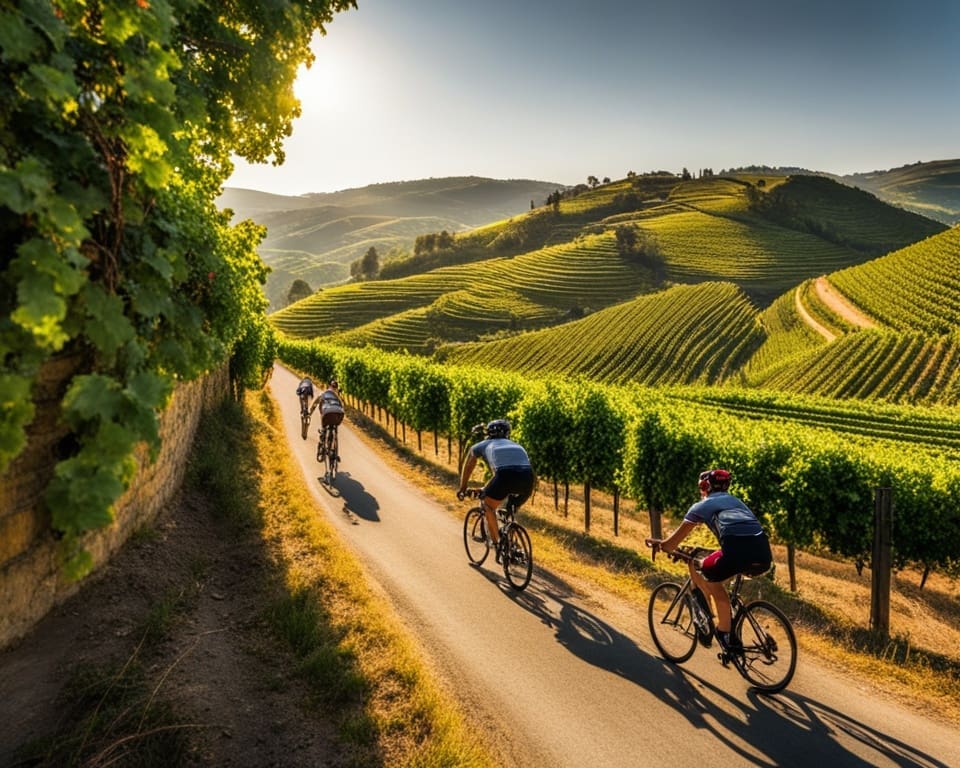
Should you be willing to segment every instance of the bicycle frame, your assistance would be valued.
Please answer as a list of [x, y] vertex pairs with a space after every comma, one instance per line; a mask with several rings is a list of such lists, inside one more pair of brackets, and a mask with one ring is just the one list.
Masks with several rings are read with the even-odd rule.
[[[789, 620], [778, 607], [762, 599], [747, 601], [741, 595], [745, 574], [736, 574], [728, 590], [732, 612], [731, 631], [734, 642], [722, 646], [717, 658], [726, 667], [729, 663], [760, 692], [773, 693], [783, 689], [792, 678], [796, 666], [797, 650], [796, 638]], [[681, 583], [667, 581], [660, 584], [652, 591], [648, 608], [648, 621], [654, 643], [667, 660], [677, 664], [687, 661], [695, 652], [698, 641], [707, 647], [714, 634], [712, 623], [700, 621], [703, 608], [693, 595], [693, 579], [689, 576]], [[694, 561], [698, 555], [695, 549], [685, 548], [666, 554], [674, 560]]]

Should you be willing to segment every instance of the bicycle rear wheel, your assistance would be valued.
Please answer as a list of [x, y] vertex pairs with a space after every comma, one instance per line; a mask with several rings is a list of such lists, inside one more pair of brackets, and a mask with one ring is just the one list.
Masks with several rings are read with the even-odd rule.
[[652, 639], [664, 658], [674, 663], [681, 663], [689, 659], [694, 653], [697, 642], [697, 633], [690, 604], [690, 594], [684, 592], [679, 584], [667, 582], [657, 586], [651, 594], [648, 609], [648, 623]]
[[306, 440], [308, 435], [308, 429], [310, 422], [310, 415], [308, 411], [301, 410], [301, 435], [302, 439]]
[[732, 658], [738, 670], [758, 691], [770, 693], [778, 692], [788, 685], [795, 672], [797, 657], [797, 642], [789, 619], [775, 606], [765, 601], [758, 600], [750, 603], [740, 612], [733, 629], [743, 646], [742, 657], [738, 654]]
[[504, 533], [507, 539], [502, 561], [505, 577], [514, 589], [521, 591], [529, 584], [532, 575], [533, 561], [531, 540], [525, 528], [517, 523], [512, 523], [506, 526]]
[[479, 566], [484, 562], [489, 553], [489, 541], [487, 535], [485, 517], [481, 507], [476, 507], [469, 510], [465, 516], [463, 534], [466, 553], [471, 563]]

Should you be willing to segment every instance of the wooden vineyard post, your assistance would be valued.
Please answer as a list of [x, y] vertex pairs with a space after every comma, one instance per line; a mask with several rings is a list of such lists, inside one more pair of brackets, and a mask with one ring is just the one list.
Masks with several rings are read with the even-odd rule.
[[878, 488], [875, 497], [875, 517], [872, 568], [871, 611], [871, 628], [885, 636], [889, 636], [890, 590], [892, 558], [892, 538], [893, 504], [891, 488]]

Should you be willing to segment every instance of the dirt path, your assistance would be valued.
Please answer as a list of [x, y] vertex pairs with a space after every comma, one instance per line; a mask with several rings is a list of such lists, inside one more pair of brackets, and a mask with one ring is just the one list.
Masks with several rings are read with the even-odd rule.
[[801, 290], [802, 286], [798, 286], [795, 290], [795, 307], [803, 322], [825, 338], [828, 342], [832, 341], [837, 337], [834, 333], [815, 320], [808, 312], [803, 304], [801, 297]]
[[[837, 292], [830, 284], [825, 276], [820, 276], [813, 282], [817, 297], [828, 309], [848, 323], [858, 328], [868, 329], [877, 327], [877, 323], [858, 310]], [[799, 285], [795, 292], [795, 307], [803, 322], [814, 330], [828, 341], [833, 341], [838, 335], [821, 324], [808, 312], [801, 299], [801, 289]]]
[[833, 312], [849, 323], [859, 328], [876, 328], [878, 324], [858, 310], [837, 292], [830, 284], [824, 275], [815, 280], [815, 287], [817, 295], [821, 302]]

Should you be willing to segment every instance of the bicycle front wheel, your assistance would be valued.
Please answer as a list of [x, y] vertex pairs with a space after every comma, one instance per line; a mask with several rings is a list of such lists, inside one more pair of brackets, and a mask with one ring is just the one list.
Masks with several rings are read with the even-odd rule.
[[464, 522], [463, 536], [467, 556], [471, 563], [479, 566], [484, 562], [489, 553], [489, 547], [484, 514], [481, 507], [474, 507], [467, 512]]
[[327, 470], [330, 483], [334, 480], [337, 474], [339, 462], [339, 452], [338, 437], [336, 431], [332, 431], [328, 442], [327, 457]]
[[689, 600], [690, 596], [677, 583], [667, 582], [657, 586], [651, 594], [648, 609], [648, 624], [653, 641], [664, 658], [674, 663], [686, 662], [694, 653], [697, 641], [697, 633]]
[[741, 611], [733, 629], [743, 646], [742, 658], [735, 657], [734, 661], [739, 671], [758, 691], [770, 693], [778, 692], [787, 686], [794, 675], [797, 659], [797, 642], [790, 621], [779, 608], [765, 601], [758, 600], [750, 603]]
[[531, 540], [525, 528], [516, 522], [507, 526], [504, 533], [507, 539], [502, 560], [505, 577], [514, 589], [521, 591], [526, 588], [531, 579], [533, 566], [532, 547]]

